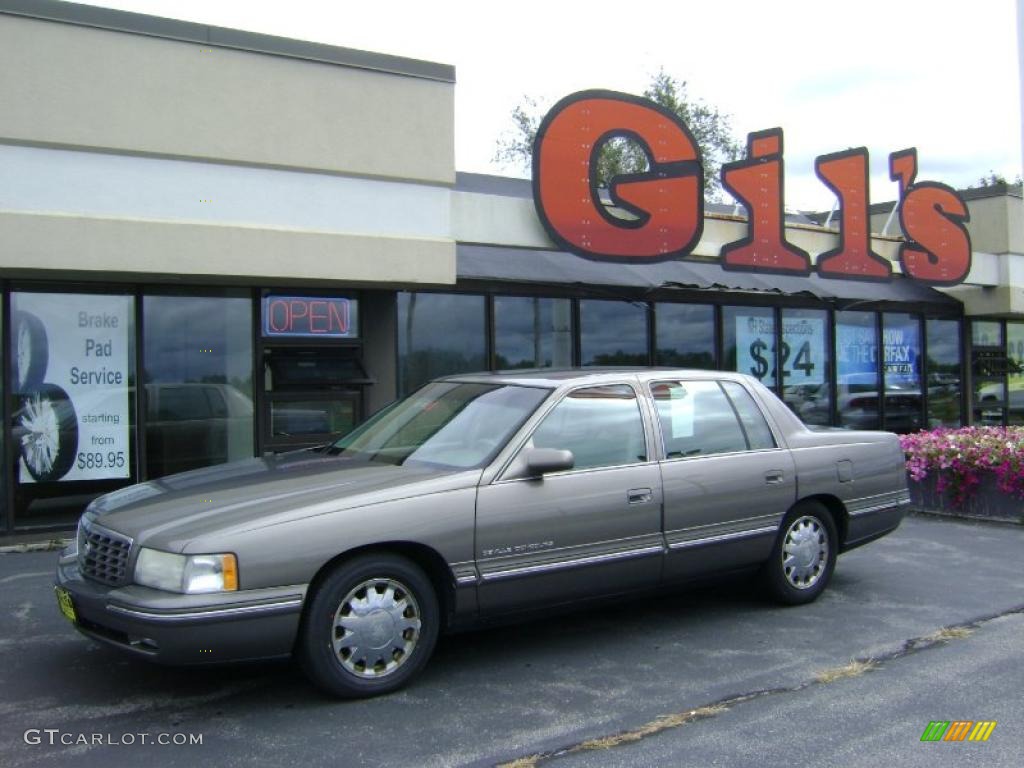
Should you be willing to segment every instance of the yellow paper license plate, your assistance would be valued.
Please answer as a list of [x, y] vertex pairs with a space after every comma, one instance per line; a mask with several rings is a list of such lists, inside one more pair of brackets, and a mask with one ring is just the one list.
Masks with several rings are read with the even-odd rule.
[[66, 618], [72, 622], [76, 622], [76, 615], [72, 599], [70, 593], [64, 588], [55, 586], [55, 591], [59, 607], [61, 612]]

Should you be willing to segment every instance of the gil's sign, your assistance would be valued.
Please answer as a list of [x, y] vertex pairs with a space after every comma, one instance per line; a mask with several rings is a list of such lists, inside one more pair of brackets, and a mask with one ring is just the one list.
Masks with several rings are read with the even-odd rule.
[[[535, 139], [533, 158], [534, 199], [539, 217], [551, 238], [562, 248], [588, 258], [636, 263], [672, 259], [689, 255], [701, 239], [704, 220], [704, 171], [695, 137], [676, 114], [647, 99], [609, 91], [594, 90], [575, 93], [559, 101], [543, 119]], [[721, 184], [749, 211], [748, 236], [721, 246], [721, 266], [731, 270], [807, 275], [814, 271], [825, 277], [883, 281], [893, 278], [889, 261], [871, 250], [868, 190], [868, 151], [863, 147], [816, 157], [815, 173], [839, 198], [840, 239], [837, 247], [819, 255], [815, 265], [806, 251], [785, 240], [784, 171], [782, 128], [749, 133], [746, 158], [722, 166]], [[970, 215], [959, 193], [942, 183], [917, 181], [917, 150], [907, 149], [889, 155], [890, 177], [899, 184], [899, 220], [906, 238], [898, 254], [904, 275], [931, 285], [953, 285], [963, 281], [971, 267], [971, 243], [965, 224]], [[617, 176], [608, 182], [608, 194], [614, 206], [628, 213], [629, 219], [612, 214], [598, 196], [597, 163], [602, 147], [613, 138], [627, 138], [640, 144], [648, 158], [647, 171]]]

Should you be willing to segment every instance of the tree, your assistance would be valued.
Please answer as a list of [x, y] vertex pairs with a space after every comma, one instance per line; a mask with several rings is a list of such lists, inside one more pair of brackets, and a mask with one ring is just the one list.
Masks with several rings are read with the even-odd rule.
[[[1008, 182], [1005, 176], [998, 174], [991, 169], [988, 175], [980, 177], [977, 183], [968, 186], [968, 189], [975, 189], [999, 186], [1007, 186]], [[1016, 186], [1021, 185], [1023, 179], [1019, 174], [1011, 185]]]
[[[699, 98], [691, 97], [687, 91], [687, 83], [676, 79], [661, 70], [652, 79], [642, 96], [677, 114], [691, 131], [700, 149], [705, 171], [705, 196], [712, 200], [720, 200], [722, 192], [719, 173], [721, 164], [741, 157], [743, 145], [733, 136], [729, 116]], [[524, 102], [512, 111], [513, 127], [498, 140], [493, 161], [527, 170], [531, 166], [533, 142], [543, 115], [537, 100], [524, 95]], [[641, 144], [633, 140], [619, 137], [602, 144], [598, 164], [598, 184], [604, 188], [615, 175], [643, 172], [649, 168], [647, 156]]]

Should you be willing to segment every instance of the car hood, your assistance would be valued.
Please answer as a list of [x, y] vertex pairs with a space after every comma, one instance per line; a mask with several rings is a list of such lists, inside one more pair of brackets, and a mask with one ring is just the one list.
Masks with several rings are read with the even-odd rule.
[[190, 540], [210, 533], [250, 529], [302, 517], [476, 485], [481, 471], [447, 470], [417, 466], [398, 466], [334, 457], [311, 451], [301, 451], [275, 456], [245, 460], [187, 472], [135, 485], [98, 498], [86, 511], [85, 518], [144, 543], [173, 550], [185, 547]]

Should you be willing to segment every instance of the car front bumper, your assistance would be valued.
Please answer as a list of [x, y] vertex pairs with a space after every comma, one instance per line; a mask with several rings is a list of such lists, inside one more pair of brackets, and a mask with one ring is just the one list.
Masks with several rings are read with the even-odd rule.
[[307, 584], [204, 595], [182, 595], [135, 585], [111, 587], [83, 578], [78, 568], [77, 557], [64, 551], [57, 565], [56, 585], [70, 595], [75, 615], [75, 627], [85, 636], [156, 662], [171, 665], [199, 664], [283, 657], [291, 653], [297, 632]]

